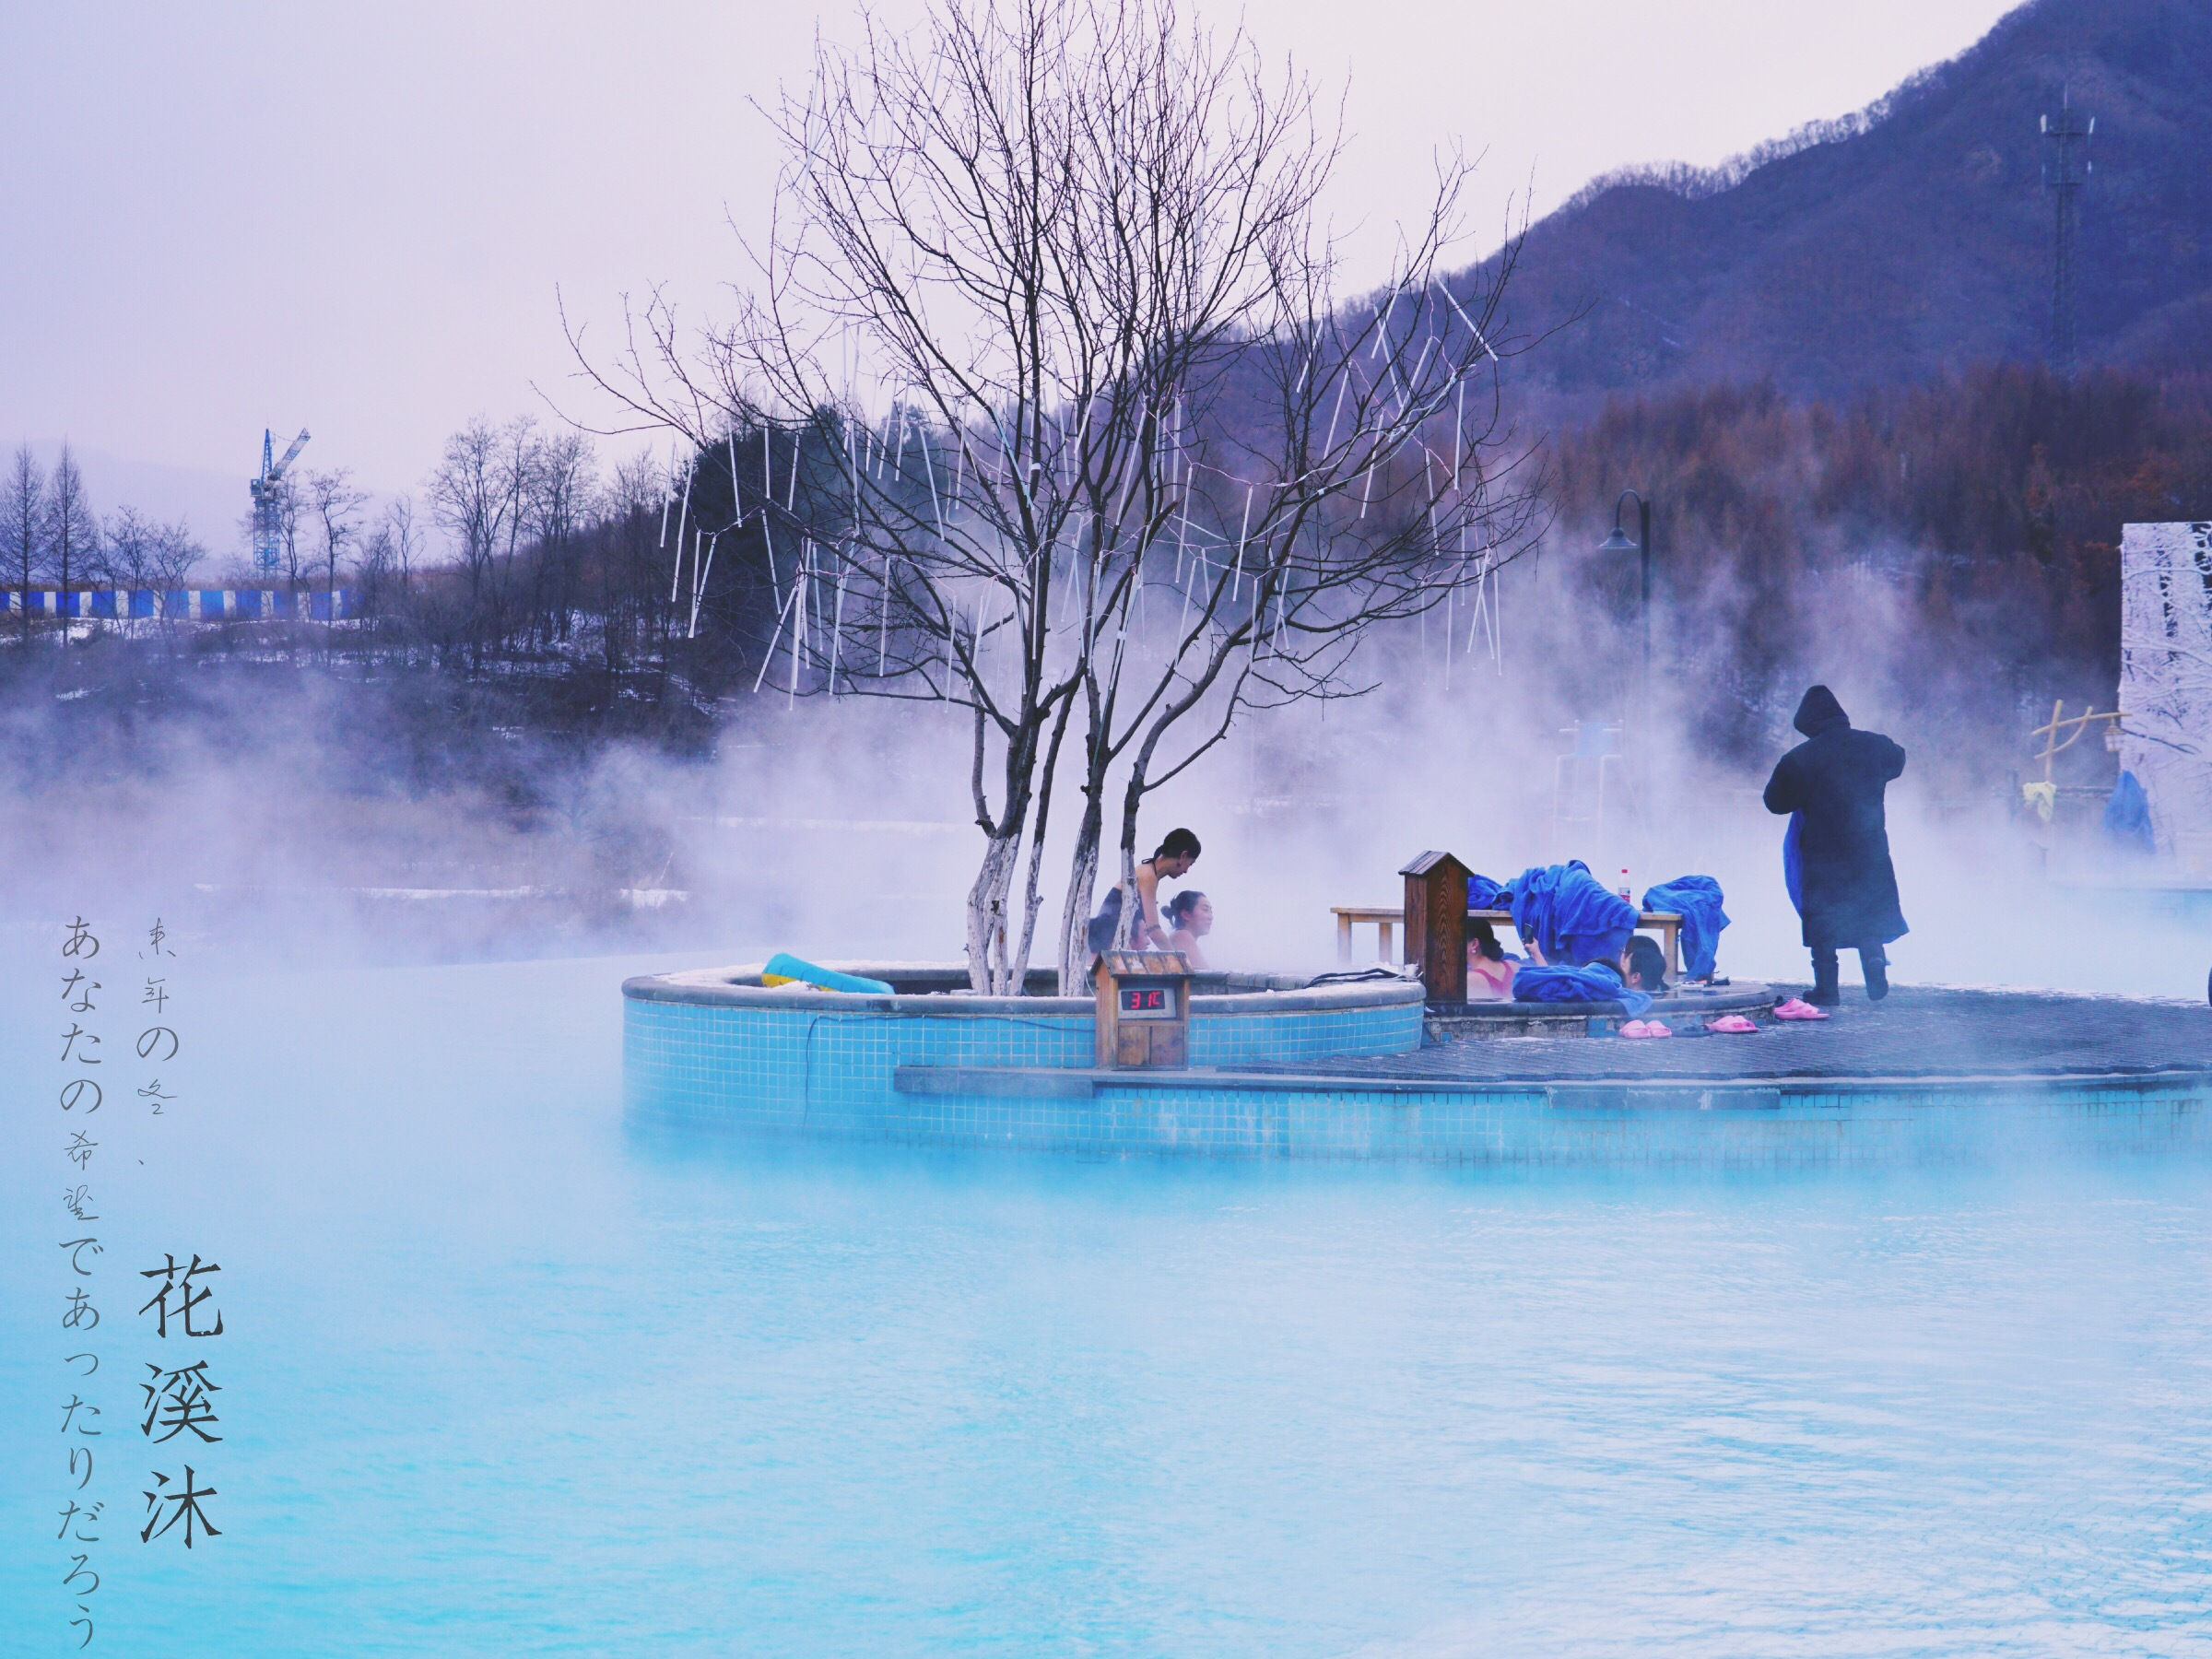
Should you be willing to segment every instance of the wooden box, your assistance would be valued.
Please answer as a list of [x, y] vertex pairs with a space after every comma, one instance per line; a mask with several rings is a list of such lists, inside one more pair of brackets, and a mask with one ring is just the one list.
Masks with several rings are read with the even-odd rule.
[[1189, 991], [1192, 970], [1182, 952], [1116, 950], [1103, 953], [1097, 967], [1096, 1064], [1101, 1069], [1182, 1068], [1188, 1065]]

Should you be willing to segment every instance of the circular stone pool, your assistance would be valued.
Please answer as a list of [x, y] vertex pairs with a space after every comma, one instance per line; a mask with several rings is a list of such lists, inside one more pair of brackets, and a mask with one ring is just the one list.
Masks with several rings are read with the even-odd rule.
[[[963, 991], [965, 970], [940, 964], [841, 962], [829, 966], [893, 984], [893, 995], [867, 995], [763, 984], [759, 965], [633, 978], [623, 982], [626, 1088], [631, 1111], [740, 1127], [840, 1138], [1053, 1147], [1069, 1145], [1072, 1115], [1095, 1116], [1094, 1094], [1102, 1080], [1154, 1102], [1102, 1132], [1105, 1142], [1135, 1149], [1214, 1150], [1225, 1127], [1177, 1108], [1196, 1103], [1187, 1085], [1225, 1068], [1406, 1053], [1422, 1042], [1424, 997], [1418, 982], [1394, 978], [1318, 985], [1281, 977], [1206, 973], [1194, 977], [1190, 1006], [1189, 1072], [1095, 1072], [1095, 1001], [1090, 997], [973, 995]], [[1088, 1128], [1078, 1138], [1090, 1145], [1101, 1135]]]
[[1170, 1153], [1270, 1158], [1769, 1167], [1972, 1157], [2029, 1140], [2172, 1155], [2212, 1144], [2212, 1066], [2204, 1059], [2204, 1010], [2112, 999], [1905, 989], [1878, 1009], [1853, 1005], [1812, 1028], [1763, 1024], [1750, 1036], [1713, 1037], [1691, 1021], [1673, 1043], [1518, 1038], [1424, 1042], [1420, 986], [1400, 978], [1321, 985], [1214, 974], [1194, 982], [1187, 1069], [1097, 1069], [1091, 998], [970, 996], [954, 966], [848, 964], [895, 987], [888, 996], [763, 986], [759, 969], [721, 969], [625, 981], [625, 1067], [629, 1108], [641, 1116], [814, 1137], [1088, 1154]]

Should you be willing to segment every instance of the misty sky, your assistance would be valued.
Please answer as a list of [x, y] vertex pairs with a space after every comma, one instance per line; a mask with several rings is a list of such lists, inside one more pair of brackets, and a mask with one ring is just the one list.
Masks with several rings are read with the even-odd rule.
[[[314, 429], [310, 464], [347, 466], [380, 492], [417, 487], [446, 432], [473, 413], [546, 412], [532, 386], [571, 396], [554, 294], [601, 332], [619, 317], [619, 295], [661, 281], [696, 311], [745, 270], [727, 221], [758, 226], [773, 162], [748, 100], [802, 74], [814, 29], [847, 31], [850, 7], [751, 4], [374, 0], [359, 6], [31, 5], [17, 0], [0, 22], [0, 215], [7, 346], [0, 359], [0, 439], [77, 443], [103, 509], [122, 495], [159, 512], [186, 512], [216, 553], [229, 555], [263, 426]], [[1486, 154], [1477, 220], [1501, 222], [1510, 194], [1531, 187], [1540, 214], [1594, 173], [1639, 160], [1712, 161], [1805, 122], [1862, 106], [1915, 68], [1970, 45], [2008, 7], [1996, 0], [1369, 0], [1359, 6], [1271, 0], [1244, 13], [1263, 45], [1348, 87], [1349, 146], [1335, 211], [1360, 227], [1354, 282], [1379, 277], [1395, 217], [1416, 210], [1432, 147], [1456, 139]]]

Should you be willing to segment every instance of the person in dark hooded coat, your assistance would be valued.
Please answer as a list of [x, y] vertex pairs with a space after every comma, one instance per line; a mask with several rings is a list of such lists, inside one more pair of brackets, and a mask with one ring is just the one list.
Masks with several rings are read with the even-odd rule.
[[1837, 952], [1841, 947], [1858, 949], [1869, 999], [1887, 995], [1885, 945], [1907, 934], [1886, 832], [1884, 794], [1888, 782], [1902, 774], [1906, 758], [1903, 748], [1886, 735], [1854, 729], [1830, 689], [1817, 684], [1805, 694], [1793, 724], [1807, 738], [1780, 759], [1764, 792], [1765, 806], [1775, 815], [1797, 814], [1798, 900], [1804, 942], [1812, 951], [1816, 984], [1809, 1001], [1831, 1005], [1839, 1001]]

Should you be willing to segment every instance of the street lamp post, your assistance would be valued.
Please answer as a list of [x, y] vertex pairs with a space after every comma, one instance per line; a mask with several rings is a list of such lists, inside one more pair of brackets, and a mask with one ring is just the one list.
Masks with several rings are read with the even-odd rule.
[[[1597, 550], [1602, 553], [1624, 553], [1633, 551], [1640, 553], [1641, 573], [1640, 594], [1642, 638], [1642, 698], [1648, 705], [1652, 693], [1653, 512], [1651, 503], [1638, 491], [1632, 488], [1624, 490], [1617, 500], [1615, 522], [1610, 534]], [[1636, 542], [1630, 541], [1622, 524], [1622, 511], [1630, 498], [1636, 501], [1639, 517], [1639, 531]]]

